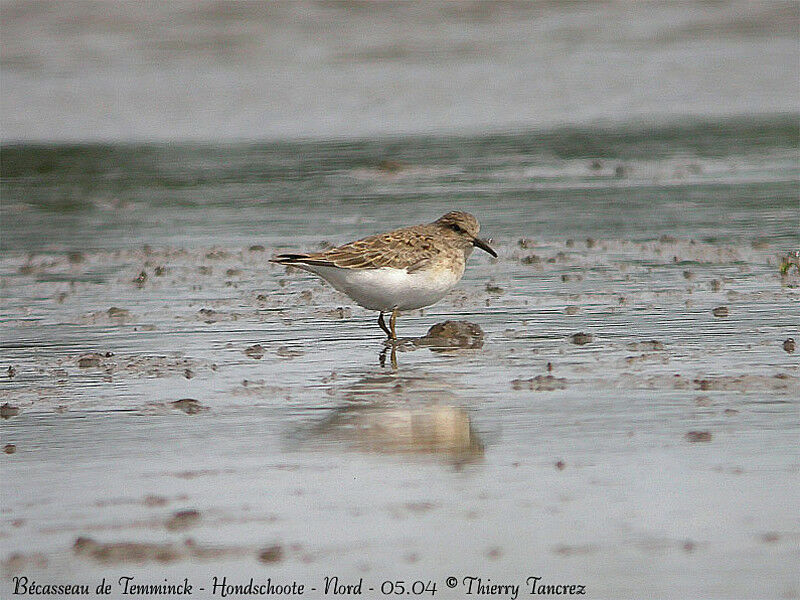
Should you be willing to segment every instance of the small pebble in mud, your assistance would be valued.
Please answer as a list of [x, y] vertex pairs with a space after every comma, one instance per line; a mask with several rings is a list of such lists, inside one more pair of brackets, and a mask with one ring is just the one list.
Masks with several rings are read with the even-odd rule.
[[722, 282], [718, 279], [714, 279], [709, 283], [711, 291], [717, 292], [721, 290], [722, 286]]
[[3, 448], [4, 453], [9, 454], [14, 454], [16, 451], [16, 445], [14, 444], [6, 444]]
[[560, 471], [564, 470], [566, 466], [566, 464], [564, 461], [560, 460], [559, 460], [555, 463], [555, 467]]
[[154, 270], [154, 275], [159, 277], [163, 276], [166, 272], [166, 267], [164, 266], [157, 266]]
[[593, 238], [587, 238], [586, 241], [586, 247], [588, 248], [592, 248], [594, 247], [596, 242], [595, 241]]
[[238, 276], [242, 273], [241, 269], [233, 268], [231, 268], [226, 270], [226, 276], [231, 277]]
[[194, 399], [188, 398], [177, 400], [170, 403], [172, 407], [185, 413], [191, 415], [207, 410], [207, 408]]
[[16, 370], [14, 366], [9, 366], [7, 369], [6, 373], [8, 378], [13, 378], [16, 374]]
[[212, 272], [212, 268], [207, 266], [199, 266], [198, 268], [198, 272], [202, 275], [210, 275]]
[[535, 247], [536, 245], [535, 241], [531, 239], [527, 238], [522, 238], [518, 240], [518, 245], [520, 248], [527, 249]]
[[686, 438], [690, 443], [705, 442], [709, 442], [712, 440], [712, 436], [711, 432], [707, 431], [690, 431], [686, 433]]
[[526, 256], [521, 259], [521, 263], [526, 265], [537, 264], [541, 263], [541, 258], [535, 254], [531, 254], [533, 255]]
[[133, 280], [134, 283], [137, 287], [142, 288], [146, 282], [148, 278], [148, 276], [146, 272], [145, 271], [141, 271], [137, 278]]
[[739, 411], [735, 409], [732, 409], [728, 408], [724, 410], [724, 414], [727, 416], [733, 416], [739, 413]]
[[570, 315], [574, 315], [578, 313], [579, 311], [579, 307], [575, 306], [567, 306], [564, 310], [565, 314]]
[[725, 306], [718, 306], [720, 307], [715, 307], [712, 311], [713, 315], [716, 317], [727, 317], [729, 314], [729, 309]]
[[196, 510], [191, 509], [175, 512], [170, 518], [165, 521], [165, 529], [172, 531], [180, 531], [188, 529], [196, 525], [200, 519], [200, 513]]
[[787, 338], [783, 343], [783, 349], [788, 353], [794, 353], [796, 348], [795, 340], [792, 338]]
[[492, 560], [496, 560], [500, 558], [503, 554], [502, 550], [498, 547], [493, 547], [488, 550], [486, 556]]
[[116, 307], [112, 307], [107, 310], [107, 313], [110, 318], [115, 318], [124, 319], [130, 317], [130, 312], [126, 309]]
[[247, 249], [251, 252], [264, 252], [266, 248], [262, 245], [252, 245]]
[[689, 280], [693, 279], [696, 275], [691, 271], [687, 270], [683, 270], [683, 275], [684, 279]]
[[266, 564], [280, 562], [284, 556], [283, 548], [279, 545], [273, 545], [264, 548], [259, 551], [258, 556], [259, 561]]
[[264, 348], [260, 344], [256, 344], [245, 348], [244, 353], [249, 357], [257, 360], [263, 358], [264, 354]]
[[585, 345], [591, 343], [593, 338], [592, 335], [582, 332], [573, 334], [570, 338], [570, 340], [573, 344], [580, 345]]
[[18, 415], [20, 411], [19, 407], [12, 405], [8, 403], [4, 403], [0, 408], [0, 418], [8, 419], [9, 418]]
[[187, 379], [191, 379], [195, 376], [194, 372], [190, 369], [188, 369], [188, 368], [184, 370], [184, 377]]
[[104, 357], [103, 355], [96, 353], [90, 353], [79, 357], [78, 362], [78, 367], [85, 368], [98, 367], [102, 365], [102, 360]]

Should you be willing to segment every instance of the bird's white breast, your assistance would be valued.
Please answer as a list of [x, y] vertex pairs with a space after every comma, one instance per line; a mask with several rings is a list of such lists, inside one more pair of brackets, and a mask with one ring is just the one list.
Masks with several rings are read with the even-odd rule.
[[456, 285], [463, 275], [463, 268], [456, 270], [448, 268], [432, 268], [408, 273], [406, 269], [386, 267], [375, 269], [344, 269], [335, 267], [307, 266], [306, 269], [318, 275], [330, 283], [334, 288], [346, 294], [362, 307], [376, 311], [408, 310], [424, 307], [438, 302]]

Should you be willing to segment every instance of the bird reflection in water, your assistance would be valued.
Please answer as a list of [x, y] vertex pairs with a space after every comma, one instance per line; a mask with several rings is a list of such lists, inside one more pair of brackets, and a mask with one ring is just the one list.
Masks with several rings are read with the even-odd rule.
[[364, 377], [345, 391], [345, 404], [335, 409], [323, 420], [312, 427], [307, 433], [316, 438], [322, 437], [357, 451], [384, 454], [403, 454], [433, 457], [458, 466], [481, 461], [485, 447], [472, 425], [469, 412], [457, 404], [464, 401], [453, 393], [447, 383], [427, 376], [400, 378], [390, 375]]

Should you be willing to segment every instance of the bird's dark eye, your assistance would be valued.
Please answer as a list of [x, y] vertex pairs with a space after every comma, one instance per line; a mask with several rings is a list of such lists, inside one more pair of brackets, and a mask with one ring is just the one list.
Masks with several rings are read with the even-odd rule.
[[457, 224], [454, 223], [450, 225], [450, 228], [454, 231], [458, 233], [462, 233], [463, 231], [461, 227]]

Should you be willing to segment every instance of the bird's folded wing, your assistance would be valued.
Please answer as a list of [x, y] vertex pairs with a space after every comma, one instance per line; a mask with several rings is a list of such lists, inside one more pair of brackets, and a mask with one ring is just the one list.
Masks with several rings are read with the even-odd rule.
[[409, 228], [372, 236], [321, 252], [308, 255], [308, 259], [318, 264], [323, 262], [331, 266], [354, 269], [373, 269], [388, 267], [401, 269], [406, 268], [410, 272], [424, 268], [441, 250], [434, 244], [434, 238], [429, 234]]

